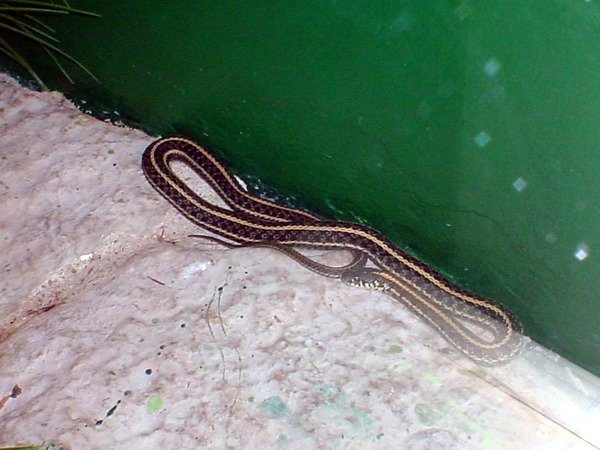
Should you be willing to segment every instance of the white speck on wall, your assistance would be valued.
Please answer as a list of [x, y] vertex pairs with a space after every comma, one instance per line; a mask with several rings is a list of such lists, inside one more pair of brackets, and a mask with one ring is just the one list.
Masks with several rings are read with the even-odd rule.
[[579, 261], [583, 261], [589, 257], [589, 247], [584, 243], [579, 243], [576, 247], [574, 253], [575, 258], [579, 260]]
[[486, 62], [484, 66], [484, 70], [488, 76], [493, 77], [496, 75], [501, 68], [501, 64], [500, 63], [497, 59], [493, 58], [492, 58]]
[[513, 187], [517, 192], [521, 192], [527, 187], [528, 183], [521, 177], [518, 177], [513, 183]]
[[491, 140], [491, 138], [485, 131], [481, 131], [474, 139], [475, 144], [481, 148], [482, 148], [488, 145]]
[[[229, 250], [187, 236], [199, 232], [149, 186], [140, 169], [141, 152], [154, 139], [138, 131], [116, 127], [82, 114], [59, 94], [31, 92], [0, 73], [0, 174], [11, 195], [0, 196], [0, 227], [10, 238], [0, 253], [0, 264], [4, 270], [0, 286], [0, 448], [53, 442], [71, 449], [245, 448], [249, 449], [394, 448], [487, 448], [545, 448], [589, 448], [587, 442], [600, 446], [597, 422], [588, 416], [599, 408], [600, 382], [575, 366], [568, 381], [562, 376], [569, 363], [529, 341], [522, 354], [505, 366], [483, 369], [454, 350], [431, 328], [393, 299], [378, 293], [351, 287], [308, 271], [274, 250], [255, 248]], [[344, 263], [349, 255], [311, 250], [308, 255], [335, 266]], [[197, 189], [206, 199], [214, 197], [205, 186]]]
[[465, 20], [473, 11], [472, 7], [468, 1], [467, 0], [463, 0], [454, 10], [454, 12], [458, 17], [461, 20]]

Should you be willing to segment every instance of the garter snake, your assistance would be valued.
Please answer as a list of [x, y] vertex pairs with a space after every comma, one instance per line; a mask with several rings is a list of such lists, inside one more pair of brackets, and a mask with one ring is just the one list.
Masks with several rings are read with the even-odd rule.
[[[486, 298], [472, 294], [453, 284], [436, 271], [403, 251], [387, 237], [367, 226], [349, 222], [320, 220], [317, 216], [300, 210], [279, 205], [246, 192], [225, 166], [201, 146], [190, 140], [179, 137], [161, 138], [149, 145], [142, 156], [142, 168], [149, 183], [190, 221], [218, 235], [242, 245], [267, 245], [279, 249], [296, 246], [329, 249], [343, 249], [366, 255], [375, 267], [367, 268], [361, 262], [338, 274], [345, 283], [382, 291], [399, 300], [436, 330], [455, 347], [477, 362], [490, 365], [506, 362], [518, 353], [522, 344], [518, 320], [502, 305]], [[172, 170], [171, 163], [175, 161], [182, 162], [209, 184], [231, 209], [220, 207], [201, 198]]]

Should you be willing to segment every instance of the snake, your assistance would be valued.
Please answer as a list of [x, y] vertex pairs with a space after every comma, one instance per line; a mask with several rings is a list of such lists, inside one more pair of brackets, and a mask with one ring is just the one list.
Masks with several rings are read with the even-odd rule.
[[[518, 354], [522, 346], [521, 324], [514, 314], [501, 303], [469, 292], [448, 280], [437, 271], [406, 252], [385, 235], [367, 225], [344, 221], [324, 220], [314, 214], [297, 208], [281, 205], [248, 192], [220, 160], [198, 143], [184, 137], [163, 137], [148, 145], [142, 156], [142, 170], [150, 185], [186, 218], [199, 227], [235, 243], [230, 246], [267, 246], [283, 252], [308, 268], [320, 274], [337, 278], [350, 285], [383, 292], [400, 302], [434, 329], [454, 347], [477, 363], [492, 366], [508, 362]], [[347, 266], [331, 268], [311, 260], [294, 249], [303, 247], [351, 251], [355, 257]], [[171, 165], [175, 162], [183, 163], [208, 184], [225, 203], [226, 207], [213, 204], [196, 193], [175, 171]], [[366, 266], [367, 259], [371, 267]]]

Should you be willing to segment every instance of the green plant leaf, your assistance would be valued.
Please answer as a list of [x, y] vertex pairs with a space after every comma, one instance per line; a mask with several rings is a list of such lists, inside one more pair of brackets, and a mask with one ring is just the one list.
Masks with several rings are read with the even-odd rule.
[[10, 46], [7, 41], [6, 41], [0, 37], [0, 51], [8, 56], [22, 66], [30, 75], [43, 89], [48, 90], [45, 84], [37, 74], [34, 69], [30, 66], [26, 59]]
[[[51, 14], [65, 16], [71, 14], [93, 17], [102, 17], [93, 12], [72, 8], [66, 1], [62, 4], [56, 4], [44, 1], [28, 0], [5, 0], [0, 2], [0, 29], [6, 34], [12, 34], [15, 38], [32, 41], [41, 47], [69, 82], [73, 83], [73, 80], [59, 60], [58, 56], [75, 64], [94, 80], [100, 82], [83, 64], [60, 48], [58, 39], [52, 35], [56, 32], [36, 16]], [[24, 69], [44, 90], [48, 88], [24, 56], [20, 53], [7, 40], [0, 36], [0, 52], [8, 56]]]

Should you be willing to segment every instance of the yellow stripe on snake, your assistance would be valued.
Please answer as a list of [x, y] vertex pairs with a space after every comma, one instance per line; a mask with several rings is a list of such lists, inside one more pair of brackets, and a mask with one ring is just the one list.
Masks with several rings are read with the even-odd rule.
[[[197, 143], [181, 137], [161, 138], [147, 147], [142, 159], [142, 167], [145, 175], [152, 186], [194, 224], [236, 243], [228, 246], [267, 246], [282, 251], [310, 269], [323, 275], [341, 278], [344, 282], [352, 285], [385, 292], [402, 303], [431, 326], [456, 348], [478, 363], [493, 365], [508, 361], [518, 353], [522, 345], [520, 326], [516, 318], [503, 306], [491, 300], [470, 293], [453, 284], [434, 270], [403, 251], [387, 237], [367, 226], [347, 222], [320, 220], [317, 216], [298, 209], [283, 206], [248, 193], [222, 163]], [[171, 167], [173, 160], [184, 163], [209, 184], [231, 209], [220, 207], [203, 199], [178, 176]], [[353, 262], [340, 268], [331, 268], [314, 262], [296, 251], [293, 247], [305, 247], [350, 250], [355, 256]], [[365, 267], [368, 259], [374, 267]]]

